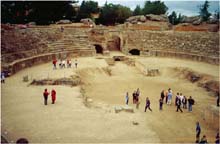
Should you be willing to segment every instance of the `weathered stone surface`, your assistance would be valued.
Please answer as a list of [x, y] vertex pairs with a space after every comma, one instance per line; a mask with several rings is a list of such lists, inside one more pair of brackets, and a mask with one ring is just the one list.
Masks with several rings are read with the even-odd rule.
[[142, 14], [139, 18], [139, 21], [144, 22], [146, 21], [146, 17], [143, 15]]
[[79, 77], [75, 78], [68, 78], [52, 79], [48, 79], [36, 80], [34, 79], [31, 83], [31, 85], [64, 85], [75, 86], [80, 84], [80, 82], [81, 82]]
[[193, 16], [191, 17], [183, 16], [182, 22], [185, 23], [192, 23], [196, 21], [199, 21], [200, 20], [200, 16]]
[[145, 75], [150, 76], [157, 76], [161, 73], [159, 73], [159, 69], [147, 69], [147, 74]]
[[219, 22], [219, 20], [215, 18], [211, 18], [206, 22], [209, 24], [218, 24]]
[[193, 25], [200, 25], [202, 22], [202, 18], [200, 18], [197, 20], [192, 22]]
[[133, 16], [128, 18], [126, 21], [131, 23], [134, 24], [138, 22], [145, 22], [146, 21], [146, 17], [143, 15], [136, 15], [138, 16]]
[[134, 112], [133, 108], [127, 105], [125, 106], [116, 106], [114, 107], [115, 111], [115, 113], [118, 113], [122, 111], [133, 113]]
[[28, 24], [29, 26], [32, 25], [36, 25], [36, 22], [29, 22]]
[[121, 106], [115, 106], [114, 109], [115, 109], [115, 113], [118, 113], [122, 111], [123, 110]]
[[91, 20], [93, 19], [87, 18], [83, 19], [82, 19], [79, 21], [87, 25], [93, 25], [94, 27], [95, 23]]
[[57, 24], [69, 24], [73, 23], [69, 20], [59, 20], [59, 21], [55, 23]]
[[147, 14], [146, 17], [147, 20], [156, 21], [158, 21], [169, 22], [168, 17], [165, 15], [157, 15], [151, 14]]

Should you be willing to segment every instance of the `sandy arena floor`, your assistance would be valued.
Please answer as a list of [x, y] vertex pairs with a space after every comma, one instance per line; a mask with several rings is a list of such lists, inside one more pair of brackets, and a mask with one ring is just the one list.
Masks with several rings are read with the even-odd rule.
[[[201, 124], [202, 131], [201, 135], [205, 134], [209, 142], [214, 142], [217, 128], [212, 128], [205, 123], [201, 116], [204, 108], [210, 105], [216, 105], [216, 99], [203, 89], [188, 81], [180, 78], [168, 69], [175, 67], [183, 67], [190, 68], [201, 73], [208, 74], [219, 80], [219, 67], [210, 64], [188, 61], [165, 58], [153, 58], [133, 57], [138, 61], [142, 63], [147, 67], [160, 69], [162, 73], [160, 76], [152, 77], [146, 77], [135, 67], [129, 66], [122, 62], [116, 62], [114, 66], [110, 67], [112, 76], [109, 76], [102, 68], [109, 66], [104, 59], [98, 59], [93, 56], [88, 58], [79, 58], [79, 69], [71, 68], [52, 70], [52, 63], [48, 63], [26, 69], [6, 79], [6, 83], [1, 85], [1, 120], [2, 135], [7, 138], [10, 142], [15, 142], [18, 138], [25, 137], [31, 142], [38, 143], [89, 143], [144, 143], [149, 142], [153, 143], [162, 142], [195, 142], [195, 124], [198, 120]], [[35, 79], [69, 77], [75, 74], [80, 74], [84, 83], [85, 95], [92, 99], [92, 107], [86, 107], [83, 103], [83, 97], [80, 91], [80, 86], [75, 87], [63, 86], [28, 86], [28, 83], [23, 82], [23, 76], [28, 75], [31, 80]], [[188, 97], [190, 95], [195, 99], [196, 103], [193, 107], [193, 112], [190, 113], [186, 110], [182, 113], [176, 111], [175, 105], [170, 106], [164, 105], [164, 110], [160, 112], [158, 102], [162, 89], [167, 89], [171, 87], [174, 93], [181, 92]], [[52, 105], [49, 96], [49, 103], [46, 107], [43, 103], [43, 98], [42, 94], [45, 88], [50, 89], [55, 88], [57, 92], [57, 100], [55, 105]], [[120, 105], [125, 105], [125, 92], [129, 92], [130, 99], [129, 106], [134, 107], [134, 113], [123, 112], [117, 113], [114, 112], [114, 107]], [[131, 93], [139, 87], [141, 93], [140, 100], [140, 106], [138, 110], [132, 103]], [[148, 111], [144, 113], [145, 100], [146, 96], [150, 98], [153, 112]], [[138, 122], [138, 125], [134, 125], [133, 122]]]

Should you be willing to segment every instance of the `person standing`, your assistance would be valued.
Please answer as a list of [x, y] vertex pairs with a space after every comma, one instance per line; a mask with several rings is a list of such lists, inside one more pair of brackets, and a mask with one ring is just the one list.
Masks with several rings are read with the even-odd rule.
[[62, 68], [62, 60], [60, 58], [59, 62], [59, 66], [61, 70]]
[[77, 68], [78, 62], [76, 58], [75, 61], [75, 68]]
[[164, 100], [165, 94], [164, 89], [163, 91], [162, 89], [161, 96], [162, 102]]
[[72, 63], [70, 58], [69, 63], [69, 68], [71, 68]]
[[196, 141], [199, 141], [200, 137], [201, 129], [199, 122], [196, 122]]
[[187, 109], [187, 100], [186, 96], [184, 96], [182, 101], [183, 105], [183, 108], [186, 109]]
[[55, 58], [53, 61], [53, 65], [54, 65], [53, 69], [56, 69], [56, 65], [57, 61]]
[[159, 110], [162, 110], [163, 103], [163, 99], [161, 97], [159, 100]]
[[182, 112], [183, 112], [181, 108], [181, 99], [179, 98], [177, 98], [177, 100], [176, 104], [177, 108], [176, 112], [178, 112], [178, 110], [180, 110], [182, 114]]
[[125, 98], [126, 105], [128, 105], [129, 101], [129, 95], [127, 91]]
[[67, 68], [69, 68], [69, 59], [67, 59]]
[[1, 83], [5, 83], [5, 74], [2, 70], [1, 75]]
[[172, 101], [172, 92], [167, 91], [169, 92], [168, 93], [167, 98], [168, 96], [167, 104], [170, 105], [171, 105]]
[[140, 102], [139, 101], [140, 92], [139, 87], [136, 92], [136, 103]]
[[206, 136], [207, 135], [203, 135], [203, 137], [201, 139], [200, 144], [208, 144], [208, 142]]
[[219, 132], [217, 132], [216, 139], [215, 143], [218, 144], [219, 144]]
[[152, 113], [152, 109], [150, 107], [150, 101], [147, 96], [146, 100], [145, 113], [147, 109], [148, 108]]
[[217, 107], [219, 107], [219, 91], [217, 94], [217, 102], [216, 100], [217, 104]]
[[56, 91], [53, 89], [51, 92], [52, 104], [54, 104], [56, 99]]
[[136, 104], [136, 92], [134, 91], [132, 95], [133, 97], [133, 104]]
[[168, 101], [168, 90], [166, 90], [165, 93], [165, 103], [169, 102]]
[[192, 106], [194, 103], [194, 101], [191, 96], [190, 96], [188, 100], [188, 111], [191, 112], [192, 112]]
[[62, 68], [65, 68], [66, 63], [64, 59], [62, 62]]
[[67, 68], [71, 68], [71, 59], [67, 59]]
[[182, 93], [180, 93], [180, 96], [179, 96], [181, 104], [181, 107], [183, 107], [183, 103], [182, 103], [184, 96], [183, 97]]
[[170, 89], [169, 87], [168, 92], [172, 93], [171, 87]]
[[47, 105], [47, 101], [49, 93], [48, 94], [47, 90], [46, 88], [43, 94], [44, 98], [44, 104]]
[[175, 99], [175, 106], [177, 106], [177, 102], [180, 98], [178, 91]]

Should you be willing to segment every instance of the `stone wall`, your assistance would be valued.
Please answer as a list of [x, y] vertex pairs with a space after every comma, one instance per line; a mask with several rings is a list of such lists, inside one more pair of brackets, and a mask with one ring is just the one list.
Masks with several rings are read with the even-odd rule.
[[171, 57], [187, 59], [206, 62], [214, 64], [219, 64], [219, 34], [214, 32], [188, 32], [166, 31], [142, 30], [122, 26], [112, 27], [97, 27], [93, 29], [89, 28], [85, 28], [65, 27], [63, 33], [60, 29], [60, 27], [50, 26], [40, 27], [36, 26], [36, 27], [24, 29], [2, 29], [1, 44], [1, 60], [3, 69], [8, 69], [13, 73], [30, 66], [41, 63], [51, 61], [53, 57], [62, 58], [80, 56], [93, 56], [96, 54], [95, 45], [100, 45], [103, 49], [103, 55], [110, 50], [119, 50], [128, 55], [131, 49], [139, 49], [141, 56], [148, 56]]
[[206, 32], [185, 32], [163, 31], [164, 32], [156, 31], [142, 31], [129, 30], [124, 33], [124, 38], [126, 42], [124, 47], [122, 51], [127, 54], [128, 54], [130, 50], [134, 49], [138, 49], [141, 51], [141, 55], [146, 56], [160, 56], [177, 57], [201, 61], [217, 64], [219, 63], [219, 37], [218, 33]]
[[30, 58], [21, 59], [11, 62], [13, 63], [3, 64], [1, 68], [7, 71], [11, 73], [9, 74], [14, 74], [19, 71], [26, 68], [31, 67], [34, 65], [42, 64], [44, 63], [51, 62], [52, 65], [52, 60], [55, 58], [60, 59], [58, 58], [75, 57], [81, 57], [94, 55], [94, 51], [88, 51], [79, 50], [70, 52], [55, 53], [57, 54], [53, 53], [45, 54], [29, 57]]

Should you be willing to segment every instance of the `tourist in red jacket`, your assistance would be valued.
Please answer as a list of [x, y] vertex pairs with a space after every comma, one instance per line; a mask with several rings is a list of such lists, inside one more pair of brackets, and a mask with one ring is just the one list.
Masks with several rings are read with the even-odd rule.
[[54, 104], [56, 99], [56, 91], [53, 89], [51, 92], [52, 104]]
[[54, 65], [53, 69], [56, 69], [56, 65], [57, 61], [55, 58], [53, 61], [53, 65]]

